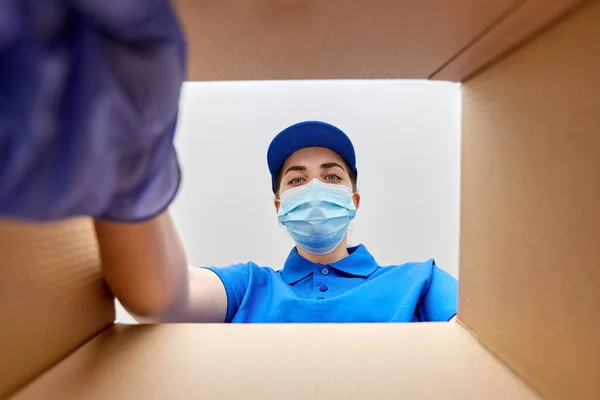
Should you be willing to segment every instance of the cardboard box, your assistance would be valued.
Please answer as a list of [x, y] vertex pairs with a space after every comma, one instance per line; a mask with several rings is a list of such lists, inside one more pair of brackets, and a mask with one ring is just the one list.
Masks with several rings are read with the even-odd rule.
[[25, 399], [338, 398], [495, 399], [600, 399], [600, 129], [600, 1], [539, 0], [433, 1], [254, 0], [245, 2], [182, 0], [177, 3], [190, 38], [192, 79], [392, 78], [431, 78], [463, 81], [462, 201], [459, 324], [245, 325], [191, 325], [115, 326], [113, 298], [104, 285], [91, 221], [83, 219], [45, 225], [3, 222], [0, 231], [0, 398]]

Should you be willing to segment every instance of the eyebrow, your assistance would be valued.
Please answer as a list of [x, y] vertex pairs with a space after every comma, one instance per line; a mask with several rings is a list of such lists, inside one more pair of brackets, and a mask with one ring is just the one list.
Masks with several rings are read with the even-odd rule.
[[284, 175], [291, 171], [305, 171], [306, 169], [306, 167], [302, 166], [291, 166], [285, 171]]
[[[324, 163], [320, 165], [321, 169], [328, 169], [332, 168], [337, 167], [345, 171], [344, 167], [343, 167], [339, 164], [335, 162], [327, 162], [329, 163]], [[291, 171], [306, 171], [307, 168], [303, 166], [291, 166], [285, 171], [284, 175]]]
[[328, 169], [332, 168], [337, 167], [345, 171], [345, 168], [343, 167], [339, 164], [335, 162], [328, 162], [330, 163], [325, 163], [321, 165], [321, 169]]

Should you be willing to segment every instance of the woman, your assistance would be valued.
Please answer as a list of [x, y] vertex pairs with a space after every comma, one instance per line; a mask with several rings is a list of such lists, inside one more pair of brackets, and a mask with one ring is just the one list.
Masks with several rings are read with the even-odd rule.
[[434, 260], [381, 268], [363, 245], [347, 249], [346, 242], [347, 227], [361, 205], [356, 188], [358, 174], [354, 149], [350, 139], [338, 128], [322, 122], [308, 121], [290, 126], [274, 138], [268, 150], [267, 159], [275, 195], [275, 208], [280, 223], [285, 226], [296, 244], [280, 271], [250, 263], [220, 268], [188, 268], [184, 251], [168, 212], [148, 221], [135, 224], [125, 224], [97, 221], [96, 226], [106, 280], [121, 303], [141, 321], [162, 322], [383, 322], [448, 321], [456, 315], [457, 281], [435, 265]]

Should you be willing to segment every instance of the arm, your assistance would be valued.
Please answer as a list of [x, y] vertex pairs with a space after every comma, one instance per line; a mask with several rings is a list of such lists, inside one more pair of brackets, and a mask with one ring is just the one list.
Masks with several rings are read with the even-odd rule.
[[95, 225], [105, 279], [113, 292], [126, 309], [136, 316], [141, 322], [224, 322], [227, 308], [227, 299], [224, 287], [219, 277], [209, 270], [188, 267], [184, 249], [168, 212], [164, 213], [150, 220], [138, 223], [123, 223], [96, 221]]
[[453, 277], [443, 270], [437, 267], [431, 259], [432, 264], [429, 284], [424, 295], [419, 304], [418, 309], [421, 321], [426, 322], [443, 322], [448, 321], [452, 322], [456, 318], [458, 295], [458, 282]]

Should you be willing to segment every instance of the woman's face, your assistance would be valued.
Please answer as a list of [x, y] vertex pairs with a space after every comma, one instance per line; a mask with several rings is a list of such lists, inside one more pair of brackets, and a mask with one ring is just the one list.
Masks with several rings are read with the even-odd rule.
[[[280, 194], [289, 189], [303, 185], [316, 178], [325, 183], [343, 185], [353, 190], [353, 187], [343, 159], [335, 152], [326, 148], [320, 147], [309, 147], [297, 151], [290, 156], [285, 162], [282, 167], [283, 172], [279, 189]], [[360, 195], [356, 192], [353, 197], [355, 205], [357, 209], [360, 201]], [[275, 202], [277, 210], [279, 206], [279, 200]]]

